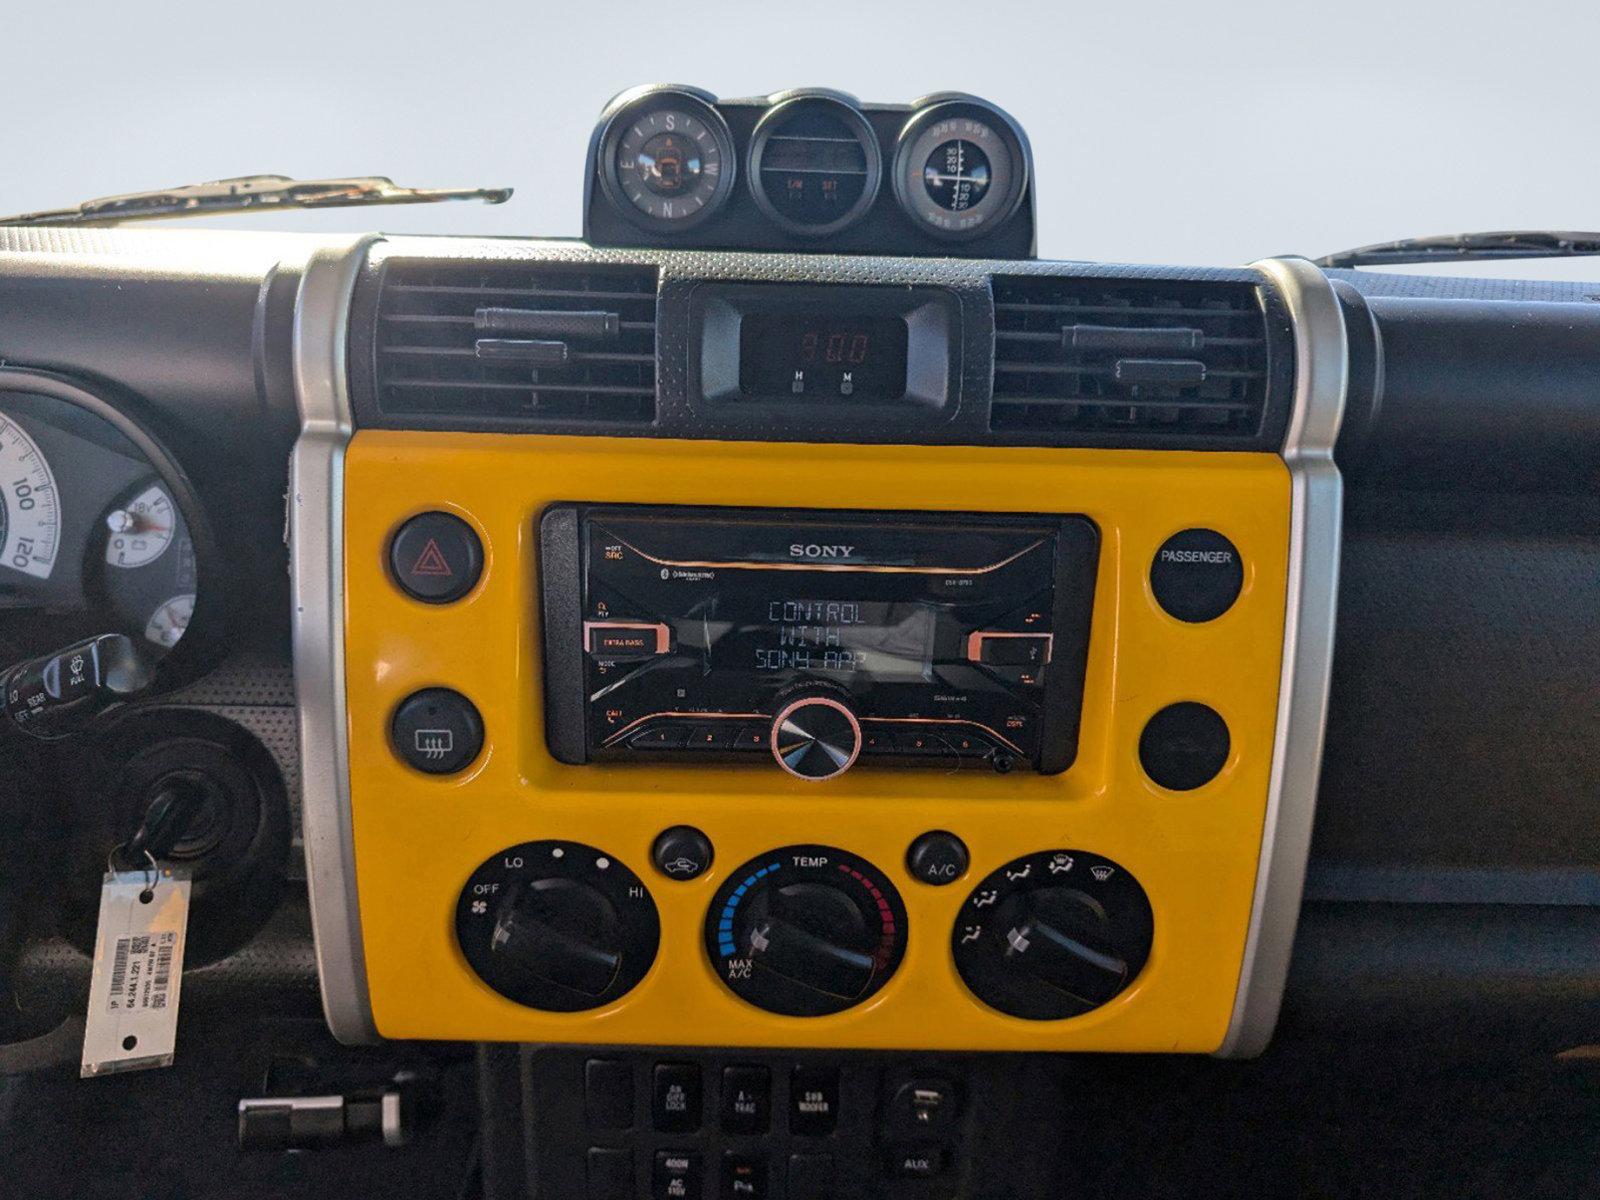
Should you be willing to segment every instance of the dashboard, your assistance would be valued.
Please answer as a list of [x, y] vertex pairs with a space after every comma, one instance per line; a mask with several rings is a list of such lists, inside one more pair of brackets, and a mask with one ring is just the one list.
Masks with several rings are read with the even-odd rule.
[[[808, 88], [744, 101], [661, 85], [625, 92], [601, 112], [586, 167], [583, 240], [0, 229], [0, 615], [8, 772], [55, 805], [64, 881], [0, 934], [0, 967], [35, 986], [93, 952], [93, 881], [175, 779], [204, 796], [167, 857], [195, 874], [191, 962], [223, 973], [297, 910], [327, 1025], [343, 1043], [516, 1043], [550, 1055], [548, 1135], [578, 1148], [537, 1168], [570, 1186], [608, 1143], [558, 1112], [594, 1094], [593, 1062], [793, 1072], [834, 1071], [917, 1056], [960, 1080], [971, 1052], [1260, 1055], [1278, 1027], [1405, 1025], [1468, 1005], [1582, 1025], [1563, 1000], [1595, 991], [1582, 918], [1594, 905], [1592, 621], [1600, 308], [1592, 287], [1331, 272], [1290, 256], [1225, 269], [1048, 262], [1033, 257], [1033, 170], [1025, 132], [992, 103], [951, 93], [891, 106]], [[1509, 924], [1502, 975], [1484, 978], [1473, 951], [1483, 905]]]

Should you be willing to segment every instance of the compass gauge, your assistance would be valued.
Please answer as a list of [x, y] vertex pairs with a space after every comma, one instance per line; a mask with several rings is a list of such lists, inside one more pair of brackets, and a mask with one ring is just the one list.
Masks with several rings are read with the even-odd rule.
[[630, 220], [652, 229], [677, 230], [699, 224], [718, 210], [731, 194], [735, 171], [735, 154], [731, 136], [720, 115], [708, 104], [688, 92], [656, 88], [626, 102], [609, 118], [599, 143], [601, 181], [611, 203]]

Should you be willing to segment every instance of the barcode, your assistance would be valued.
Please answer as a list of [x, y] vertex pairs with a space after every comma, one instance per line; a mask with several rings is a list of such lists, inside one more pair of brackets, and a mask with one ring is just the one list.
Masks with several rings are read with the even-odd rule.
[[153, 994], [151, 1005], [152, 1010], [160, 1010], [166, 1007], [175, 939], [175, 934], [161, 934], [152, 986]]
[[122, 995], [125, 989], [131, 937], [119, 937], [116, 944], [109, 996], [114, 999]]

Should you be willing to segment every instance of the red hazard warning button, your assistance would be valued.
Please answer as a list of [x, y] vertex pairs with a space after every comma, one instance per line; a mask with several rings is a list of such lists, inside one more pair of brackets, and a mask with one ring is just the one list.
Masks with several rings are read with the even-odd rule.
[[430, 511], [412, 517], [399, 528], [390, 543], [389, 562], [391, 572], [398, 586], [413, 598], [429, 603], [443, 604], [459, 600], [476, 585], [482, 570], [482, 549], [480, 540], [469, 524], [455, 516], [444, 512]]

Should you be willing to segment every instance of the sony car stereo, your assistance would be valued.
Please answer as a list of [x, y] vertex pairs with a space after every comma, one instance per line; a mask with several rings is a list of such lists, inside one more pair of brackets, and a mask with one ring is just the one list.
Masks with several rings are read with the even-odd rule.
[[540, 531], [545, 636], [547, 742], [555, 758], [566, 763], [708, 755], [772, 762], [804, 780], [831, 779], [857, 763], [987, 764], [997, 770], [1065, 771], [1075, 757], [1099, 543], [1098, 528], [1084, 516], [843, 512], [560, 504], [545, 510]]

